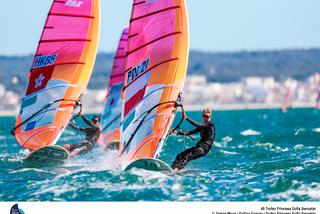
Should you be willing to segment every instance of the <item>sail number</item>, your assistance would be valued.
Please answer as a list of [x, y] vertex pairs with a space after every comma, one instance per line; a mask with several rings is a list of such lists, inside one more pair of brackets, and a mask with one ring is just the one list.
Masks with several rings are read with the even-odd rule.
[[132, 69], [128, 71], [127, 76], [127, 84], [129, 84], [138, 77], [138, 76], [146, 71], [148, 67], [149, 63], [149, 58], [147, 59]]
[[48, 55], [38, 56], [35, 58], [35, 62], [33, 68], [38, 68], [43, 67], [54, 64], [55, 61], [57, 57], [57, 54], [52, 54], [54, 55]]

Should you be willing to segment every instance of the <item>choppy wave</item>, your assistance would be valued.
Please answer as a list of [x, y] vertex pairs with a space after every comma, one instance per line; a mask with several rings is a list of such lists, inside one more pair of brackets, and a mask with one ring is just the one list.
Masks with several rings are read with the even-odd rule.
[[302, 184], [300, 185], [298, 181], [294, 181], [293, 180], [292, 185], [293, 188], [291, 188], [286, 191], [274, 194], [271, 194], [268, 198], [269, 200], [274, 201], [280, 201], [284, 200], [293, 201], [297, 200], [299, 198], [308, 198], [308, 201], [319, 201], [320, 197], [320, 183], [316, 183], [314, 182], [308, 185]]

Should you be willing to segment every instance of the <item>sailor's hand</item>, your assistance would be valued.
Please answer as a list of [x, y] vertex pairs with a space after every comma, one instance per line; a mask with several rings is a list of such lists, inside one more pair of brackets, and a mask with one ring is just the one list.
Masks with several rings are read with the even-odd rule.
[[187, 117], [187, 116], [184, 111], [182, 116], [185, 120]]
[[174, 134], [177, 135], [178, 132], [176, 130], [172, 129], [170, 132], [170, 134]]

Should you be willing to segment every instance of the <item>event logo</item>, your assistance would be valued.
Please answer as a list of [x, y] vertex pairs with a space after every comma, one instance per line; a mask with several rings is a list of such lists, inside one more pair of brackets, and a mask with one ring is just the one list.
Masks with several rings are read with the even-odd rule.
[[83, 1], [72, 0], [68, 0], [65, 4], [67, 6], [80, 8], [81, 4], [83, 4]]
[[35, 58], [35, 62], [33, 68], [38, 68], [43, 67], [54, 64], [55, 61], [57, 57], [57, 54], [52, 54], [54, 55], [48, 55], [38, 56]]
[[149, 58], [148, 58], [137, 66], [132, 69], [128, 72], [127, 80], [127, 84], [128, 84], [138, 77], [140, 75], [146, 71], [148, 67], [149, 63]]
[[23, 210], [18, 208], [18, 204], [16, 204], [12, 206], [10, 212], [10, 214], [25, 214]]

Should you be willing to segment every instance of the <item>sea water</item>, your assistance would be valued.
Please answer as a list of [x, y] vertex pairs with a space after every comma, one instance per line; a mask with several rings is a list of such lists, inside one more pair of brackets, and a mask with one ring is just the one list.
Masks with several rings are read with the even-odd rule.
[[[130, 171], [123, 172], [116, 169], [117, 153], [106, 153], [98, 147], [90, 154], [79, 156], [58, 167], [47, 167], [37, 168], [23, 163], [22, 158], [29, 152], [22, 149], [10, 134], [10, 129], [14, 124], [14, 117], [0, 117], [0, 201], [7, 201], [320, 201], [320, 111], [315, 109], [290, 109], [285, 115], [279, 110], [252, 110], [230, 111], [217, 111], [213, 113], [213, 120], [216, 126], [216, 136], [214, 145], [208, 155], [198, 160], [190, 162], [182, 173], [171, 177], [161, 173], [134, 169]], [[195, 145], [196, 141], [180, 136], [170, 136], [167, 141], [159, 158], [170, 164], [178, 153]], [[76, 143], [81, 140], [82, 134], [68, 128], [57, 144]], [[189, 112], [187, 116], [201, 122], [201, 112]], [[183, 127], [188, 130], [193, 127], [185, 121]], [[179, 113], [175, 120], [180, 121]], [[195, 134], [196, 140], [200, 138]]]

